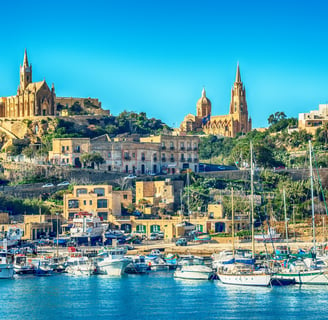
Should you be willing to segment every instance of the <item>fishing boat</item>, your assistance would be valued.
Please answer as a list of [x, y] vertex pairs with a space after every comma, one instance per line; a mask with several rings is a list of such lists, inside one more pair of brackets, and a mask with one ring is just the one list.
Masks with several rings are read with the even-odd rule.
[[68, 274], [76, 276], [89, 276], [93, 274], [95, 269], [95, 266], [91, 263], [87, 257], [79, 256], [73, 256], [75, 257], [70, 257], [67, 261], [67, 266], [65, 270]]
[[271, 227], [272, 228], [268, 228], [268, 230], [267, 234], [260, 234], [254, 235], [254, 237], [255, 241], [260, 242], [272, 242], [281, 240], [281, 234], [276, 232], [275, 228]]
[[35, 268], [31, 262], [32, 261], [28, 261], [27, 256], [22, 254], [18, 254], [14, 256], [14, 261], [13, 265], [15, 273], [20, 275], [27, 274], [32, 274], [35, 272]]
[[48, 276], [52, 275], [53, 271], [54, 270], [50, 267], [50, 263], [49, 259], [43, 258], [39, 258], [35, 259], [32, 259], [32, 263], [33, 263], [35, 267], [35, 271], [34, 275], [39, 276]]
[[193, 259], [187, 259], [182, 262], [181, 267], [177, 269], [174, 273], [174, 277], [176, 278], [194, 280], [209, 280], [213, 278], [214, 273], [212, 268], [208, 266], [205, 265], [203, 259], [199, 258], [195, 258]]
[[129, 256], [129, 257], [131, 261], [127, 266], [125, 269], [125, 273], [130, 274], [144, 274], [148, 272], [148, 266], [146, 262], [145, 257], [141, 255], [136, 255], [132, 256]]
[[73, 221], [73, 225], [70, 230], [70, 236], [71, 240], [78, 244], [89, 244], [94, 245], [103, 241], [103, 235], [107, 226], [103, 223], [99, 217], [91, 213], [85, 212], [80, 212], [74, 215]]
[[103, 274], [111, 276], [120, 276], [124, 274], [126, 266], [132, 261], [125, 257], [126, 249], [117, 247], [115, 248], [108, 248], [104, 247], [104, 249], [99, 252], [96, 259], [95, 264], [97, 273]]
[[14, 273], [14, 269], [12, 261], [12, 256], [8, 254], [7, 250], [1, 250], [0, 253], [0, 279], [8, 279], [13, 278]]

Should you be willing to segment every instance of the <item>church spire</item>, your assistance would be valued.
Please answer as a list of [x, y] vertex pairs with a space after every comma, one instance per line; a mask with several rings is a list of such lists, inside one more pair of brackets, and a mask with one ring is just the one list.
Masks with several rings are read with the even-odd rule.
[[241, 83], [241, 79], [239, 65], [239, 61], [237, 64], [236, 78], [235, 82], [240, 83]]
[[27, 50], [25, 47], [24, 59], [23, 63], [23, 67], [29, 67], [27, 54]]
[[203, 87], [202, 93], [202, 97], [205, 98], [206, 98], [206, 94], [205, 87]]

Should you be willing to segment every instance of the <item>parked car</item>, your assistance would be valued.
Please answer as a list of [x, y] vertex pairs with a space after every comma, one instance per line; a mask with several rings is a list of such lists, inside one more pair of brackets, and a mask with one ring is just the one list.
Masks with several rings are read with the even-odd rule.
[[159, 237], [157, 233], [152, 233], [149, 238], [149, 240], [159, 240]]
[[67, 181], [64, 181], [56, 185], [59, 186], [67, 186], [71, 184]]
[[45, 184], [41, 187], [44, 188], [54, 187], [54, 184], [52, 183], [49, 183]]
[[176, 246], [187, 246], [187, 239], [185, 238], [179, 238], [176, 242]]
[[138, 177], [132, 174], [130, 174], [123, 179], [134, 179]]

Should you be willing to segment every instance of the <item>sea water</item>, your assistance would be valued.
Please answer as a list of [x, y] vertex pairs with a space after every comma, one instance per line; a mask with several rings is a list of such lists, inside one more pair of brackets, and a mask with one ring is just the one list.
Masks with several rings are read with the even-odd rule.
[[66, 275], [58, 275], [46, 277], [22, 276], [13, 280], [0, 280], [0, 319], [50, 319], [150, 319], [154, 320], [167, 319], [301, 319], [328, 319], [328, 286], [297, 286], [265, 288], [253, 287], [225, 286], [218, 281], [192, 281], [175, 279], [171, 272], [156, 272], [145, 275], [130, 275], [116, 278], [112, 278], [103, 276], [77, 277]]

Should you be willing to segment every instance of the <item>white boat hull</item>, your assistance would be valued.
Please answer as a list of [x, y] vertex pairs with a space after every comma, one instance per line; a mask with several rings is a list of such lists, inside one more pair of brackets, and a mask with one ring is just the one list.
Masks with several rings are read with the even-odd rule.
[[200, 280], [209, 280], [212, 274], [213, 274], [212, 269], [206, 266], [198, 265], [186, 265], [188, 266], [183, 266], [180, 270], [176, 270], [174, 274], [174, 277], [183, 279]]
[[88, 266], [69, 266], [66, 268], [66, 272], [71, 275], [78, 276], [91, 276], [93, 273], [94, 269]]
[[252, 286], [270, 286], [271, 276], [270, 274], [235, 274], [237, 275], [231, 274], [226, 274], [218, 273], [219, 279], [220, 279], [222, 283], [231, 285]]
[[12, 264], [0, 264], [0, 279], [8, 279], [13, 278], [14, 273], [14, 269]]
[[278, 273], [274, 275], [274, 279], [275, 277], [283, 279], [295, 280], [295, 283], [300, 284], [322, 285], [327, 285], [328, 283], [328, 271], [318, 270], [314, 270], [310, 271], [305, 271], [289, 273], [285, 272]]
[[130, 260], [124, 259], [120, 260], [116, 260], [104, 261], [98, 263], [98, 265], [97, 265], [100, 272], [101, 273], [111, 276], [120, 276], [125, 273], [124, 272], [125, 269], [130, 262]]

